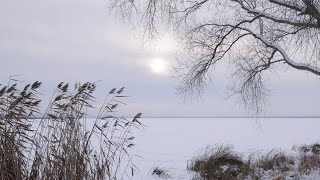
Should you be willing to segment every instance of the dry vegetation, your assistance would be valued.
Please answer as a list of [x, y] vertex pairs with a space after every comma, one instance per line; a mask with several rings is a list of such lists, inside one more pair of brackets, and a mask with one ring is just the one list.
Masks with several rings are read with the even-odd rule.
[[198, 173], [200, 179], [213, 179], [211, 178], [220, 179], [235, 179], [242, 170], [245, 164], [242, 160], [241, 156], [231, 150], [230, 146], [224, 146], [212, 147], [208, 146], [197, 156], [188, 164], [187, 168]]
[[157, 166], [156, 166], [152, 168], [150, 174], [153, 176], [157, 176], [161, 178], [166, 179], [171, 178], [171, 177], [169, 169], [163, 167]]
[[299, 171], [303, 173], [308, 174], [313, 171], [319, 169], [320, 165], [320, 144], [314, 144], [312, 145], [306, 146], [302, 146], [299, 148], [300, 156], [298, 167]]
[[271, 179], [286, 179], [286, 177], [298, 179], [303, 175], [307, 175], [313, 172], [320, 172], [320, 144], [313, 144], [315, 145], [303, 146], [296, 149], [298, 151], [293, 156], [283, 152], [273, 150], [265, 154], [257, 153], [253, 153], [246, 158], [245, 158], [238, 153], [233, 151], [230, 146], [221, 145], [213, 147], [208, 146], [190, 161], [187, 166], [188, 170], [195, 172], [194, 180], [202, 179], [203, 180], [239, 180], [248, 179], [252, 180]]
[[[123, 89], [113, 89], [109, 92], [96, 117], [91, 124], [87, 122], [87, 113], [95, 100], [93, 93], [97, 86], [93, 83], [77, 84], [71, 89], [67, 83], [60, 83], [55, 91], [45, 112], [40, 112], [40, 102], [38, 90], [41, 86], [41, 82], [36, 82], [27, 85], [20, 90], [14, 79], [10, 79], [6, 86], [0, 86], [0, 179], [16, 180], [25, 179], [90, 179], [94, 180], [99, 179], [126, 179], [134, 175], [136, 168], [132, 162], [132, 156], [129, 152], [130, 148], [134, 146], [133, 141], [134, 137], [132, 134], [132, 129], [143, 127], [139, 120], [141, 113], [137, 114], [133, 119], [128, 119], [117, 115], [116, 110], [119, 104], [123, 104], [121, 98], [127, 97], [123, 95]], [[41, 113], [43, 118], [37, 119], [34, 117], [38, 117]]]

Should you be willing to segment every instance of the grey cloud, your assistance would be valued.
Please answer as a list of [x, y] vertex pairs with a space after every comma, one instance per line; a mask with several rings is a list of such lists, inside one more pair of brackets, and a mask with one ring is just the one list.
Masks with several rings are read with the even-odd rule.
[[[228, 80], [223, 73], [223, 68], [217, 70], [217, 78], [214, 78], [214, 89], [206, 91], [202, 99], [189, 103], [184, 103], [183, 98], [175, 94], [175, 88], [177, 81], [167, 76], [159, 76], [152, 74], [146, 64], [151, 57], [160, 55], [174, 59], [167, 53], [152, 52], [141, 46], [141, 40], [135, 39], [134, 32], [128, 25], [121, 23], [110, 14], [104, 0], [70, 0], [66, 1], [58, 0], [54, 1], [32, 0], [25, 1], [11, 0], [2, 2], [0, 8], [0, 46], [1, 78], [0, 83], [5, 83], [9, 75], [16, 74], [23, 74], [20, 78], [27, 81], [38, 80], [44, 81], [43, 93], [49, 95], [52, 91], [55, 85], [61, 81], [80, 82], [102, 80], [99, 84], [98, 98], [102, 98], [108, 88], [126, 86], [128, 93], [131, 97], [127, 100], [130, 106], [125, 111], [130, 114], [141, 111], [147, 116], [200, 116], [247, 115], [246, 111], [240, 107], [232, 100], [226, 100], [226, 86]], [[319, 90], [319, 79], [308, 77], [303, 72], [289, 71], [270, 78], [272, 92], [270, 102], [270, 114], [297, 115], [311, 115], [318, 114], [318, 103], [320, 99]]]

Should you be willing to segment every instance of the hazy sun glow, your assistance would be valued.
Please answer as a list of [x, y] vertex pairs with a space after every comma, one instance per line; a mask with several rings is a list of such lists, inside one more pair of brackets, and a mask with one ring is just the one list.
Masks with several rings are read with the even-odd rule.
[[168, 73], [168, 64], [164, 59], [160, 58], [154, 58], [149, 65], [151, 69], [151, 71], [157, 74], [161, 74], [163, 75], [167, 73]]

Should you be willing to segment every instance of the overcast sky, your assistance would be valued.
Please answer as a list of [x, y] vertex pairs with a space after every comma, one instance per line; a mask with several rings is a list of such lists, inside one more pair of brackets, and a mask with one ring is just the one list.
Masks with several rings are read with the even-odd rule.
[[[172, 35], [166, 34], [155, 49], [143, 46], [138, 32], [133, 30], [132, 26], [124, 24], [111, 15], [104, 0], [30, 0], [26, 1], [10, 0], [0, 0], [0, 48], [1, 74], [0, 84], [5, 83], [10, 75], [17, 74], [23, 74], [19, 78], [27, 82], [38, 80], [45, 82], [42, 90], [43, 96], [48, 97], [58, 83], [62, 81], [71, 82], [82, 81], [80, 82], [103, 80], [98, 85], [97, 96], [101, 99], [103, 93], [114, 87], [126, 86], [127, 92], [131, 97], [127, 99], [128, 107], [124, 110], [128, 113], [143, 112], [145, 116], [229, 116], [248, 115], [247, 111], [237, 104], [235, 99], [225, 99], [228, 95], [226, 88], [228, 80], [222, 70], [215, 74], [214, 87], [209, 87], [205, 92], [203, 97], [197, 101], [185, 103], [183, 97], [176, 95], [177, 80], [171, 77], [169, 66], [174, 63], [174, 51], [177, 46]], [[271, 90], [269, 107], [267, 111], [267, 115], [288, 115], [293, 116], [320, 115], [319, 107], [320, 95], [320, 79], [309, 73], [288, 69], [281, 69], [276, 76], [270, 77], [268, 81]]]

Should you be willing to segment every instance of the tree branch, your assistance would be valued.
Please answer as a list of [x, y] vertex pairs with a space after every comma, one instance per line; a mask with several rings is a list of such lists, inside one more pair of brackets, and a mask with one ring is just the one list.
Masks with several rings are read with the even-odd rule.
[[271, 0], [269, 0], [269, 2], [285, 7], [299, 12], [302, 12], [306, 9], [302, 6], [298, 6], [298, 4], [293, 4], [287, 1]]
[[280, 45], [275, 42], [269, 43], [271, 42], [269, 42], [261, 36], [246, 28], [239, 28], [248, 32], [257, 39], [258, 39], [268, 47], [272, 48], [281, 54], [286, 63], [292, 67], [296, 69], [307, 71], [317, 75], [320, 76], [320, 68], [316, 66], [310, 65], [312, 64], [303, 63], [299, 63], [292, 60], [286, 52]]
[[262, 11], [255, 9], [251, 8], [243, 3], [243, 1], [239, 0], [231, 0], [237, 2], [241, 7], [249, 13], [256, 15], [260, 15], [259, 16], [270, 20], [281, 24], [285, 24], [294, 26], [303, 27], [315, 28], [319, 28], [318, 24], [315, 24], [311, 22], [304, 22], [294, 21], [287, 19], [280, 18], [270, 14], [268, 14]]

